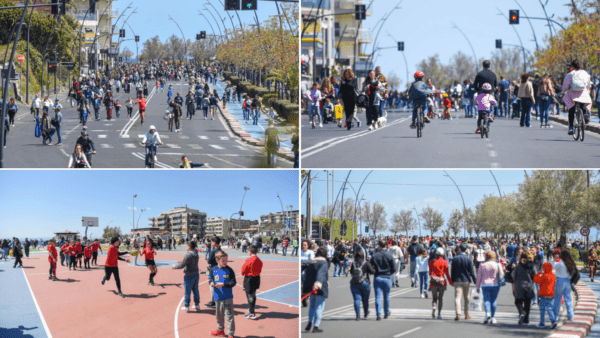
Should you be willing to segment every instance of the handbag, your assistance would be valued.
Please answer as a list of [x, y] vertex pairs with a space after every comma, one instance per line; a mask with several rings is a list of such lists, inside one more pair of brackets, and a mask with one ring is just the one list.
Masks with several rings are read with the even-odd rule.
[[500, 264], [498, 263], [497, 262], [498, 268], [497, 275], [498, 285], [501, 287], [506, 285], [506, 281], [504, 276], [505, 275], [500, 273], [501, 269], [502, 269]]

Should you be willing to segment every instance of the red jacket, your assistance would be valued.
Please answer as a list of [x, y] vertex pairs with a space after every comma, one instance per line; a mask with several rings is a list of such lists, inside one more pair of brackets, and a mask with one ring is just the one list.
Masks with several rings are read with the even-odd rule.
[[83, 252], [82, 246], [79, 242], [75, 244], [76, 252], [78, 254], [82, 254]]
[[68, 248], [68, 252], [70, 256], [75, 256], [77, 252], [77, 250], [76, 245], [70, 245]]
[[[442, 277], [445, 275], [447, 280], [449, 281], [450, 285], [454, 285], [450, 277], [448, 268], [449, 268], [448, 261], [441, 257], [439, 257], [433, 261], [429, 260], [429, 270], [430, 276]], [[446, 280], [443, 280], [443, 284], [446, 285]], [[433, 282], [429, 284], [433, 286]]]
[[84, 257], [89, 258], [92, 256], [92, 251], [91, 247], [85, 247], [84, 250]]
[[92, 252], [97, 252], [100, 247], [100, 244], [95, 242], [91, 244]]
[[[48, 247], [48, 251], [49, 255], [48, 257], [48, 261], [52, 263], [53, 262], [57, 259], [57, 251], [53, 244], [49, 244]], [[54, 260], [52, 258], [53, 256]]]
[[262, 262], [257, 256], [252, 256], [248, 258], [247, 258], [244, 263], [242, 267], [242, 275], [245, 276], [259, 276], [262, 270], [263, 263]]
[[113, 245], [111, 245], [108, 250], [107, 254], [107, 258], [105, 264], [105, 266], [110, 267], [117, 267], [118, 262], [117, 261], [119, 257], [119, 252], [117, 248]]
[[450, 108], [451, 106], [452, 108], [452, 103], [450, 99], [449, 98], [445, 98], [443, 102], [443, 106], [446, 107]]
[[552, 271], [552, 264], [548, 262], [543, 264], [544, 273], [540, 272], [535, 275], [533, 281], [540, 285], [539, 294], [540, 297], [554, 297], [554, 293], [555, 285], [556, 278]]

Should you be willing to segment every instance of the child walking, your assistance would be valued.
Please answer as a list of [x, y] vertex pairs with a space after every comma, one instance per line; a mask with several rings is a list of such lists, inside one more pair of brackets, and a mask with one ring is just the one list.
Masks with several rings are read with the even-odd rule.
[[547, 262], [542, 265], [544, 271], [541, 271], [535, 275], [533, 281], [537, 284], [539, 284], [539, 299], [540, 323], [536, 326], [539, 328], [545, 328], [545, 312], [548, 311], [548, 316], [551, 322], [550, 330], [556, 328], [557, 324], [557, 319], [554, 312], [554, 292], [556, 280], [556, 277], [552, 271], [553, 267], [551, 263]]
[[54, 245], [54, 238], [49, 241], [48, 249], [47, 247], [48, 253], [48, 260], [50, 264], [50, 268], [49, 273], [50, 274], [49, 279], [55, 281], [57, 280], [56, 276], [57, 258], [58, 256], [57, 251]]
[[115, 107], [116, 117], [119, 118], [120, 118], [120, 111], [122, 106], [119, 102], [119, 100], [116, 100]]
[[249, 252], [250, 257], [246, 259], [242, 267], [242, 275], [244, 276], [243, 287], [247, 297], [248, 303], [248, 313], [243, 317], [249, 319], [256, 319], [255, 309], [256, 299], [256, 290], [258, 290], [260, 286], [260, 273], [261, 273], [263, 264], [261, 260], [257, 257], [258, 249], [255, 245], [250, 245]]
[[84, 249], [84, 265], [85, 269], [91, 269], [90, 265], [90, 261], [92, 256], [92, 249], [90, 244], [89, 241], [86, 245], [86, 246]]
[[[233, 288], [236, 284], [235, 272], [227, 265], [228, 255], [223, 251], [219, 251], [215, 253], [215, 258], [218, 264], [217, 266], [209, 271], [209, 282], [214, 289], [214, 295], [216, 306], [217, 330], [209, 332], [213, 336], [225, 336], [231, 338], [234, 338], [235, 326], [234, 318], [233, 295]], [[226, 336], [224, 330], [224, 322], [226, 316], [228, 324], [228, 334]]]
[[420, 292], [421, 298], [428, 298], [427, 291], [428, 280], [429, 262], [429, 257], [426, 249], [422, 247], [419, 252], [419, 256], [417, 256], [416, 261], [416, 267], [415, 269], [418, 273], [419, 278], [420, 282]]
[[199, 258], [196, 241], [190, 241], [187, 245], [187, 252], [182, 261], [179, 261], [177, 265], [172, 266], [173, 269], [184, 269], [184, 288], [185, 292], [184, 297], [184, 306], [182, 310], [190, 312], [189, 308], [191, 300], [191, 295], [193, 291], [195, 307], [193, 308], [197, 311], [200, 311], [200, 298], [198, 286], [199, 282], [199, 268], [198, 266]]
[[106, 280], [110, 280], [110, 276], [114, 274], [114, 277], [118, 291], [118, 295], [122, 298], [125, 298], [121, 291], [121, 286], [118, 267], [118, 259], [129, 263], [129, 259], [124, 259], [119, 257], [128, 253], [127, 251], [123, 252], [119, 252], [118, 249], [120, 243], [118, 237], [112, 237], [111, 240], [111, 245], [108, 250], [107, 254], [107, 258], [105, 264], [105, 274], [102, 278], [101, 282], [103, 286]]

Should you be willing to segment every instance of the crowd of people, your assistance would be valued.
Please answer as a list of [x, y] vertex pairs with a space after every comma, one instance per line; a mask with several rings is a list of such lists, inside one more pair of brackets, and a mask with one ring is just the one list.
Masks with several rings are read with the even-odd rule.
[[303, 306], [310, 306], [308, 321], [305, 331], [322, 332], [321, 321], [327, 297], [340, 295], [338, 289], [329, 289], [329, 266], [334, 265], [333, 277], [349, 276], [350, 292], [353, 298], [356, 320], [361, 320], [361, 306], [365, 319], [370, 314], [369, 299], [372, 287], [374, 289], [377, 320], [387, 319], [390, 314], [390, 303], [389, 296], [391, 288], [400, 288], [399, 279], [405, 266], [408, 270], [411, 288], [418, 288], [421, 298], [432, 298], [432, 319], [442, 319], [443, 294], [451, 285], [455, 291], [455, 321], [471, 319], [470, 306], [472, 294], [480, 295], [483, 300], [484, 324], [497, 324], [495, 316], [500, 289], [510, 282], [515, 305], [519, 315], [517, 325], [528, 325], [532, 305], [539, 307], [541, 318], [537, 328], [545, 328], [545, 313], [548, 313], [551, 330], [557, 326], [562, 301], [566, 307], [567, 321], [574, 318], [571, 289], [579, 280], [580, 274], [572, 253], [574, 249], [579, 257], [587, 256], [591, 279], [593, 283], [596, 266], [598, 243], [586, 251], [582, 242], [568, 240], [564, 242], [549, 238], [518, 237], [488, 238], [381, 236], [377, 238], [360, 237], [351, 242], [337, 239], [333, 242], [325, 240], [313, 242], [305, 238], [301, 244], [301, 263]]
[[[592, 104], [600, 105], [600, 87], [592, 82], [581, 61], [573, 60], [567, 73], [562, 79], [550, 73], [523, 73], [520, 77], [509, 82], [503, 75], [498, 81], [496, 74], [491, 70], [490, 61], [483, 61], [483, 70], [473, 79], [464, 79], [461, 84], [458, 80], [448, 88], [436, 88], [434, 81], [421, 71], [414, 73], [414, 81], [406, 91], [389, 90], [389, 84], [379, 66], [369, 72], [361, 86], [350, 68], [343, 70], [339, 82], [335, 76], [324, 79], [321, 84], [315, 82], [303, 95], [304, 103], [309, 114], [309, 122], [314, 127], [331, 121], [341, 127], [345, 126], [349, 131], [353, 126], [360, 127], [361, 121], [357, 116], [357, 108], [364, 108], [366, 113], [366, 123], [371, 131], [383, 125], [376, 122], [386, 119], [386, 108], [412, 108], [413, 116], [411, 128], [415, 128], [417, 106], [423, 106], [426, 113], [423, 122], [430, 123], [432, 118], [441, 117], [452, 119], [451, 109], [458, 111], [464, 109], [465, 117], [478, 118], [476, 133], [480, 132], [479, 127], [482, 113], [489, 113], [489, 122], [493, 122], [494, 117], [518, 118], [521, 127], [531, 127], [531, 116], [533, 110], [541, 128], [553, 128], [549, 123], [549, 115], [559, 114], [561, 109], [568, 114], [569, 127], [568, 134], [573, 135], [573, 123], [576, 103], [580, 104], [584, 112], [585, 123], [589, 122]], [[337, 106], [343, 107], [345, 122], [342, 115], [334, 113]], [[442, 109], [443, 113], [437, 113], [438, 109]]]

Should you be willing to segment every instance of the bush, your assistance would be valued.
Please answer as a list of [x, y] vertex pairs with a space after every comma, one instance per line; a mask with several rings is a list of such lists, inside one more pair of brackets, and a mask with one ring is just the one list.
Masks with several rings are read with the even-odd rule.
[[570, 248], [570, 251], [573, 259], [576, 263], [578, 261], [580, 256], [579, 257], [579, 252], [577, 248]]
[[581, 256], [585, 266], [587, 266], [588, 262], [589, 252], [588, 250], [582, 250]]

